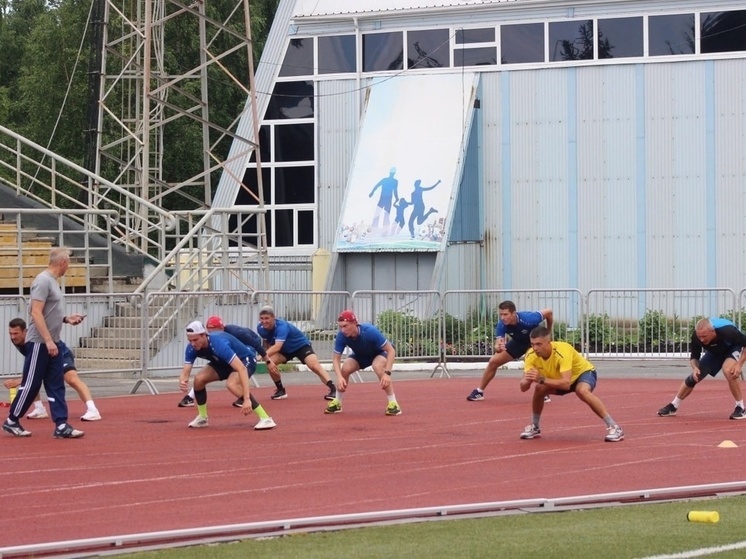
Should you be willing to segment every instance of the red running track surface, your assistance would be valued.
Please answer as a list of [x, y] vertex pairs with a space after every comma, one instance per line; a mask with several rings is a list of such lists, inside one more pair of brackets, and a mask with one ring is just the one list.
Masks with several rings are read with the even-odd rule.
[[[234, 398], [219, 384], [209, 386], [210, 428], [189, 430], [186, 425], [196, 414], [196, 408], [177, 408], [181, 394], [139, 395], [96, 400], [105, 420], [85, 425], [76, 418], [73, 426], [87, 430], [84, 439], [53, 440], [51, 420], [23, 420], [33, 437], [21, 439], [2, 433], [0, 478], [5, 489], [0, 520], [6, 528], [0, 534], [0, 547], [292, 518], [523, 499], [546, 498], [741, 481], [746, 443], [746, 421], [728, 421], [734, 402], [722, 378], [702, 383], [682, 406], [677, 417], [659, 418], [655, 412], [672, 399], [680, 380], [600, 379], [596, 393], [627, 433], [625, 442], [604, 443], [604, 423], [573, 395], [556, 397], [544, 408], [541, 439], [522, 441], [518, 436], [530, 419], [530, 393], [519, 392], [517, 378], [496, 378], [488, 388], [484, 402], [467, 402], [465, 397], [475, 385], [476, 379], [432, 379], [395, 382], [395, 390], [404, 414], [397, 417], [385, 417], [386, 398], [376, 383], [352, 384], [345, 397], [342, 415], [323, 414], [325, 386], [290, 386], [288, 400], [270, 401], [270, 387], [252, 390], [279, 425], [274, 431], [253, 431], [256, 416], [245, 417], [229, 404]], [[737, 448], [718, 448], [725, 439], [735, 442]], [[80, 402], [73, 401], [70, 410], [80, 413]]]

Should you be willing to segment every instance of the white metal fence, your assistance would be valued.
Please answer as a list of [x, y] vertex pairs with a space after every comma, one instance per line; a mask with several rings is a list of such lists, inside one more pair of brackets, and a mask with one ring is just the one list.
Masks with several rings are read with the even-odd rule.
[[[499, 302], [512, 299], [519, 310], [553, 309], [553, 336], [574, 344], [581, 352], [593, 354], [594, 360], [609, 358], [674, 358], [686, 353], [694, 323], [701, 317], [725, 316], [744, 329], [746, 288], [736, 296], [730, 289], [661, 289], [591, 290], [585, 296], [579, 290], [516, 290], [430, 291], [287, 291], [219, 291], [86, 294], [67, 294], [67, 312], [87, 315], [81, 326], [64, 325], [62, 337], [75, 352], [77, 365], [81, 374], [118, 375], [133, 379], [135, 391], [143, 382], [154, 393], [151, 378], [177, 375], [182, 367], [185, 343], [184, 328], [189, 321], [220, 315], [225, 322], [256, 328], [259, 310], [265, 303], [273, 306], [276, 316], [294, 323], [308, 336], [322, 361], [331, 360], [338, 312], [351, 307], [362, 322], [374, 322], [397, 348], [397, 360], [431, 363], [433, 373], [439, 369], [447, 374], [448, 362], [485, 362], [491, 354]], [[19, 375], [23, 360], [6, 335], [1, 337], [0, 375]], [[0, 317], [6, 324], [16, 316], [27, 318], [27, 296], [0, 296]]]

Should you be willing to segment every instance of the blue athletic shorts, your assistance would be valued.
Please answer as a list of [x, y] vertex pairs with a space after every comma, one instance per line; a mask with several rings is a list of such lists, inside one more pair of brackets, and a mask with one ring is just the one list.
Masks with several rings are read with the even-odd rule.
[[370, 357], [366, 356], [358, 356], [352, 353], [347, 357], [353, 359], [358, 363], [360, 371], [361, 370], [371, 366], [374, 359], [379, 355], [383, 356], [384, 358], [387, 357], [387, 353], [383, 351], [379, 353]]
[[597, 374], [595, 370], [591, 370], [583, 373], [573, 382], [569, 390], [557, 390], [555, 395], [564, 395], [575, 391], [578, 383], [582, 382], [589, 385], [592, 392], [595, 388], [597, 383]]

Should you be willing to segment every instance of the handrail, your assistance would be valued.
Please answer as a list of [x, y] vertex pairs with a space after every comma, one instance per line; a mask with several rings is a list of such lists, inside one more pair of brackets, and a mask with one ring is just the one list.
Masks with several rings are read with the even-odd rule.
[[[139, 294], [146, 292], [150, 284], [163, 274], [175, 262], [178, 269], [180, 265], [179, 256], [185, 256], [185, 248], [191, 246], [195, 239], [199, 240], [198, 245], [186, 253], [187, 263], [196, 263], [198, 266], [187, 266], [189, 272], [186, 278], [187, 286], [181, 286], [180, 289], [193, 290], [200, 290], [199, 286], [207, 283], [217, 270], [210, 266], [201, 266], [213, 263], [216, 258], [220, 256], [224, 257], [237, 247], [229, 247], [228, 242], [224, 239], [220, 242], [213, 242], [225, 236], [226, 232], [216, 220], [221, 214], [252, 214], [265, 212], [263, 208], [231, 207], [224, 208], [212, 208], [187, 211], [176, 211], [171, 214], [180, 222], [188, 222], [188, 218], [202, 216], [185, 232], [179, 232], [180, 238], [168, 254], [164, 256], [158, 264], [141, 283], [135, 292]], [[226, 264], [220, 271], [229, 271]], [[255, 248], [256, 254], [260, 254], [260, 250]], [[173, 275], [170, 283], [176, 281]], [[222, 263], [227, 264], [224, 258]], [[238, 268], [242, 267], [237, 263]]]
[[140, 284], [134, 292], [134, 294], [141, 294], [146, 292], [148, 285], [160, 275], [173, 260], [177, 258], [180, 251], [191, 242], [193, 237], [197, 236], [199, 232], [204, 226], [206, 222], [210, 219], [215, 211], [214, 209], [205, 210], [205, 215], [190, 229], [174, 247], [160, 262]]
[[[148, 231], [171, 231], [176, 225], [176, 219], [172, 213], [135, 194], [131, 191], [104, 178], [20, 135], [5, 127], [0, 125], [0, 132], [15, 141], [15, 146], [0, 142], [0, 146], [15, 156], [12, 163], [0, 159], [0, 167], [4, 166], [14, 173], [15, 181], [0, 176], [0, 180], [18, 192], [47, 205], [58, 206], [57, 200], [62, 199], [82, 209], [94, 207], [100, 204], [116, 208], [119, 216], [125, 213], [127, 220], [123, 226], [124, 233], [115, 240], [124, 244], [131, 250], [161, 259], [165, 247], [163, 242], [159, 244], [129, 222], [148, 222]], [[125, 204], [91, 191], [92, 203], [88, 205], [59, 189], [58, 179], [62, 180], [63, 184], [77, 184], [86, 183], [116, 193], [130, 204]], [[27, 179], [34, 185], [41, 185], [52, 193], [51, 203], [31, 191], [31, 189], [22, 187], [22, 179]], [[23, 152], [24, 145], [44, 156], [37, 161]], [[44, 184], [38, 177], [39, 170], [51, 175], [50, 184]], [[23, 170], [23, 164], [32, 165], [36, 171], [35, 175]], [[68, 173], [62, 173], [58, 168], [58, 164], [70, 169]], [[158, 222], [150, 219], [151, 215], [159, 217]], [[44, 164], [44, 158], [49, 158], [50, 163]], [[74, 210], [65, 210], [71, 214]], [[158, 253], [153, 254], [151, 249]]]

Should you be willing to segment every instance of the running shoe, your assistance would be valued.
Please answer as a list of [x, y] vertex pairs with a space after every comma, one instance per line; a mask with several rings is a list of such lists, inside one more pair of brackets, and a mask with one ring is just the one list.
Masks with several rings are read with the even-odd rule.
[[276, 424], [271, 417], [267, 417], [269, 418], [264, 418], [259, 421], [254, 427], [255, 430], [266, 430], [275, 428]]
[[194, 399], [187, 394], [182, 399], [178, 404], [178, 407], [194, 407], [195, 404]]
[[746, 412], [743, 407], [739, 406], [736, 406], [734, 412], [728, 417], [732, 420], [737, 420], [746, 419]]
[[79, 418], [83, 421], [100, 421], [102, 418], [98, 410], [94, 409], [95, 410], [89, 410], [83, 415]]
[[209, 423], [208, 422], [208, 418], [198, 415], [195, 419], [188, 424], [188, 428], [203, 428], [208, 427]]
[[484, 395], [483, 392], [478, 389], [474, 389], [467, 398], [468, 401], [480, 401], [484, 399]]
[[540, 438], [541, 434], [540, 428], [533, 424], [532, 424], [525, 427], [524, 431], [520, 434], [520, 439], [528, 440], [529, 439]]
[[678, 410], [671, 402], [658, 411], [657, 414], [662, 417], [675, 416]]
[[286, 399], [287, 397], [286, 391], [284, 387], [283, 388], [279, 388], [271, 395], [271, 399], [274, 400]]
[[29, 437], [32, 433], [26, 430], [21, 426], [20, 422], [12, 423], [7, 418], [2, 427], [4, 431], [8, 433], [17, 437]]
[[337, 414], [342, 412], [342, 408], [341, 403], [338, 399], [335, 398], [329, 403], [324, 411], [325, 414]]
[[57, 426], [53, 433], [53, 438], [79, 438], [84, 436], [84, 432], [73, 428], [71, 425], [65, 423]]
[[44, 408], [36, 408], [25, 416], [29, 419], [47, 419], [49, 416]]
[[385, 415], [390, 416], [396, 416], [401, 414], [402, 412], [401, 408], [399, 407], [397, 402], [389, 402], [385, 411]]
[[624, 433], [621, 427], [615, 425], [608, 428], [607, 433], [605, 437], [605, 442], [618, 442], [624, 440]]

